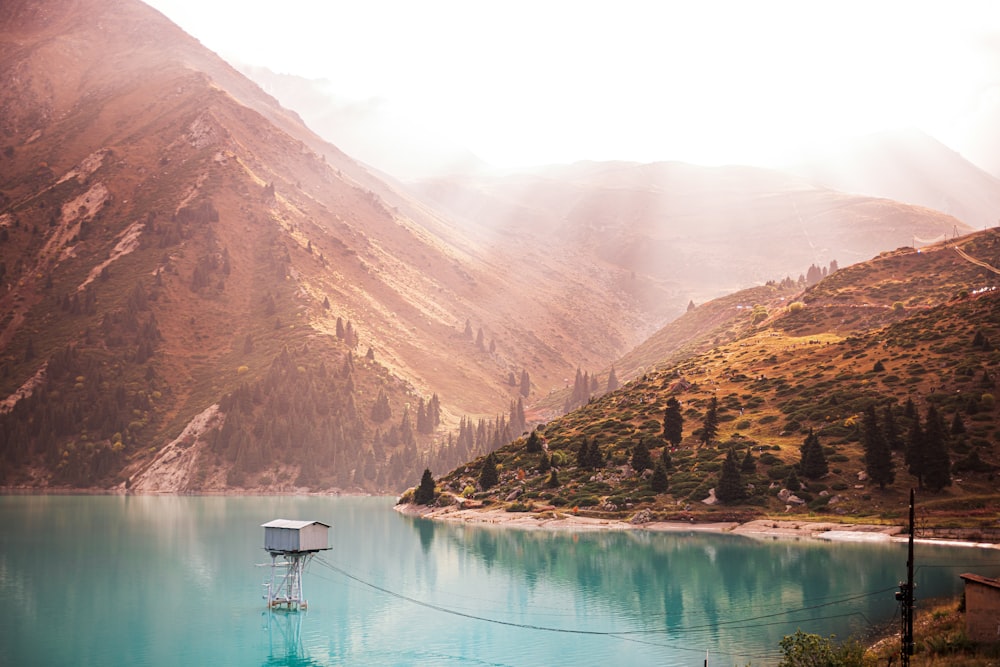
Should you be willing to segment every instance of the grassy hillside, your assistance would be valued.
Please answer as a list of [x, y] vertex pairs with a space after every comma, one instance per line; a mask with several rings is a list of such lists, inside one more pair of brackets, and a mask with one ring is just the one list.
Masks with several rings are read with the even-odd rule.
[[[442, 477], [439, 488], [516, 511], [567, 509], [598, 516], [713, 520], [765, 515], [816, 514], [898, 521], [905, 511], [907, 490], [919, 484], [906, 465], [907, 437], [916, 415], [925, 428], [931, 406], [942, 418], [950, 464], [950, 486], [917, 492], [922, 517], [935, 524], [994, 529], [1000, 500], [994, 475], [1000, 460], [1000, 423], [995, 394], [1000, 362], [1000, 295], [996, 271], [969, 260], [990, 264], [1000, 255], [1000, 232], [989, 230], [917, 252], [905, 248], [837, 272], [783, 306], [769, 308], [764, 319], [751, 308], [741, 309], [728, 326], [738, 334], [711, 349], [657, 365], [620, 389], [537, 429], [546, 451], [529, 454], [525, 437], [495, 451], [500, 483], [484, 491], [479, 478], [487, 460], [483, 457]], [[882, 487], [871, 479], [865, 456], [865, 412], [875, 406], [881, 433], [886, 409], [892, 413], [900, 439], [891, 454], [893, 479]], [[709, 505], [704, 502], [718, 486], [728, 451], [733, 450], [739, 463], [742, 499]], [[810, 430], [817, 435], [829, 470], [813, 480], [806, 477], [800, 465], [801, 449]], [[675, 448], [663, 439], [665, 409], [669, 398], [680, 400], [683, 419], [683, 440]], [[717, 401], [718, 432], [705, 444], [700, 434], [711, 400]], [[652, 489], [653, 469], [668, 454], [666, 492]], [[597, 466], [580, 464], [580, 449], [597, 444], [603, 462]], [[636, 471], [632, 455], [644, 446], [650, 453], [651, 468]], [[793, 470], [802, 486], [791, 501], [787, 496]], [[556, 471], [556, 481], [544, 468], [543, 457]], [[749, 292], [744, 302], [758, 302]]]

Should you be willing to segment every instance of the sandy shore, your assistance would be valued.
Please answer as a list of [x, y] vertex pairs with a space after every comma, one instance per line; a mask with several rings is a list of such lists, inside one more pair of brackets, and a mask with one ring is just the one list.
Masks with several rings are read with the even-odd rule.
[[[760, 519], [743, 523], [731, 522], [708, 523], [666, 522], [633, 523], [629, 521], [593, 518], [562, 511], [524, 512], [508, 512], [503, 509], [463, 509], [458, 506], [432, 507], [409, 504], [395, 505], [395, 510], [406, 515], [467, 524], [490, 525], [533, 530], [537, 529], [581, 531], [596, 530], [634, 530], [688, 532], [696, 531], [737, 534], [760, 539], [813, 539], [835, 541], [888, 541], [903, 542], [908, 539], [901, 526], [807, 521]], [[997, 544], [969, 541], [932, 539], [916, 537], [916, 542], [987, 548], [1000, 548]]]

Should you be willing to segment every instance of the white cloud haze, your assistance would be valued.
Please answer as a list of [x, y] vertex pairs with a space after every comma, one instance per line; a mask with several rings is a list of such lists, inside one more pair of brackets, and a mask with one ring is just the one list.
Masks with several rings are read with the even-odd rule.
[[777, 166], [802, 150], [885, 129], [917, 127], [973, 159], [985, 131], [996, 146], [995, 118], [1000, 107], [1000, 2], [805, 2], [789, 1], [641, 2], [405, 0], [293, 0], [281, 3], [259, 0], [149, 0], [151, 4], [224, 58], [310, 78], [325, 79], [341, 98], [360, 101], [376, 99], [410, 124], [449, 138], [493, 164], [508, 166], [593, 159], [680, 160], [704, 164], [740, 163]]

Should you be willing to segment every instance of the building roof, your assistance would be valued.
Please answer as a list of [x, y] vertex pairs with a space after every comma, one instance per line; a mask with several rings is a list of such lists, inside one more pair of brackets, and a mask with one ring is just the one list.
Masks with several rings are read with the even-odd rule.
[[1000, 590], [1000, 579], [995, 579], [971, 573], [960, 574], [961, 578], [967, 582], [972, 582], [976, 583]]
[[263, 524], [260, 526], [267, 528], [272, 528], [301, 529], [311, 525], [316, 524], [329, 528], [329, 525], [319, 521], [309, 521], [282, 519], [276, 519]]

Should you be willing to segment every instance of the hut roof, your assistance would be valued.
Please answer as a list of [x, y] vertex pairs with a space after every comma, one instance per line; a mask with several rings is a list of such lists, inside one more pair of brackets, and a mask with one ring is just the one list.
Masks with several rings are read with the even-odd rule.
[[261, 527], [270, 528], [300, 529], [313, 524], [318, 524], [329, 528], [329, 525], [319, 521], [309, 521], [282, 519], [276, 519], [260, 525]]
[[972, 582], [984, 585], [993, 588], [1000, 589], [1000, 579], [995, 579], [971, 573], [960, 574], [960, 577], [968, 582]]

